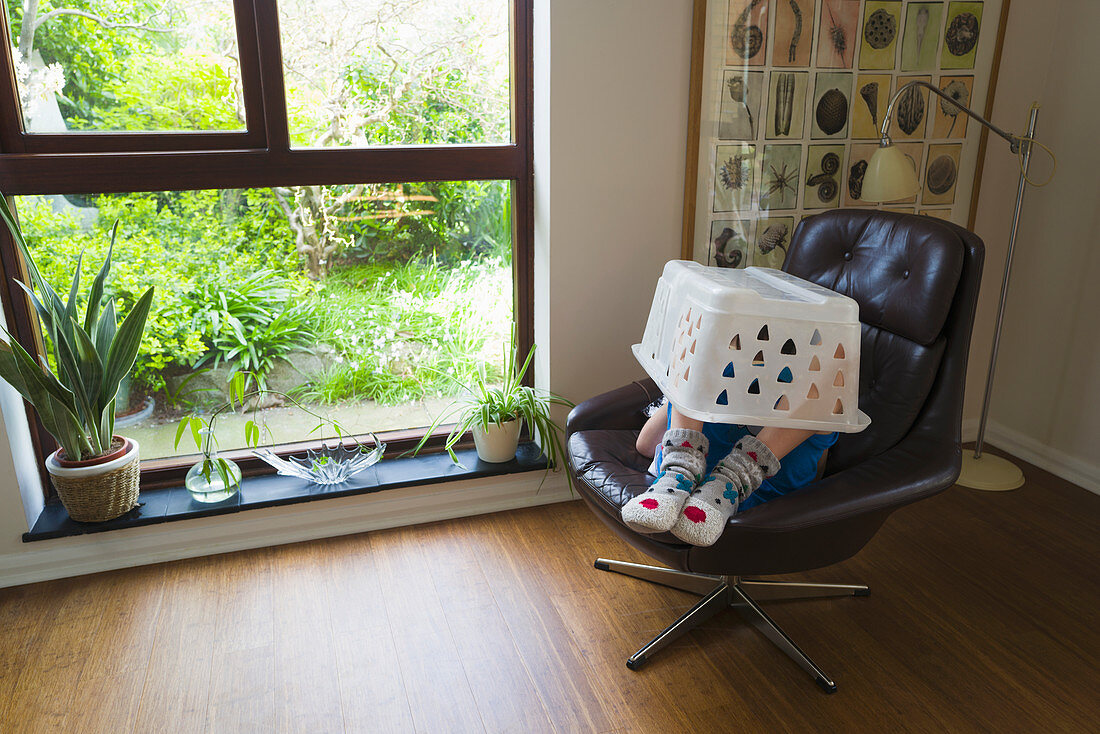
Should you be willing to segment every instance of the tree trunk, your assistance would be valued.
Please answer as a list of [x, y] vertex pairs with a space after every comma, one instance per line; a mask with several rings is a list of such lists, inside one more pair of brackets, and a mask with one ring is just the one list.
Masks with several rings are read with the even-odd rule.
[[18, 49], [25, 63], [30, 64], [30, 57], [33, 50], [33, 46], [35, 31], [36, 27], [34, 21], [37, 15], [39, 0], [24, 0], [23, 7], [23, 14], [20, 32]]

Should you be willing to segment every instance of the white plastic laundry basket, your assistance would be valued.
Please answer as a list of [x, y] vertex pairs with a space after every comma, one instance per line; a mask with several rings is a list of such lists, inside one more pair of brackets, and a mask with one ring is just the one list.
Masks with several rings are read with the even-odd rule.
[[731, 269], [708, 267], [689, 261], [669, 261], [658, 283], [642, 342], [633, 346], [635, 356], [676, 408], [688, 416], [707, 422], [800, 428], [820, 431], [861, 432], [871, 421], [858, 407], [860, 328], [856, 301], [781, 271], [762, 268]]

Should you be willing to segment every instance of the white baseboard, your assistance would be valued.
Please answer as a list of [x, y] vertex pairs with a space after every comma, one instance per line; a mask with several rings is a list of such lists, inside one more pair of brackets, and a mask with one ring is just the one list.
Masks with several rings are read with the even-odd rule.
[[[1065, 480], [1082, 487], [1096, 494], [1100, 494], [1100, 466], [1086, 461], [1043, 443], [1027, 435], [991, 420], [987, 422], [985, 441], [1008, 453], [1043, 469]], [[964, 442], [976, 440], [978, 419], [967, 419], [962, 423], [962, 434]]]
[[548, 504], [574, 498], [563, 473], [551, 474], [539, 490], [543, 472], [530, 472], [482, 479], [397, 489], [370, 494], [239, 512], [230, 514], [23, 544], [18, 552], [0, 555], [0, 588], [15, 585], [187, 558], [270, 546]]

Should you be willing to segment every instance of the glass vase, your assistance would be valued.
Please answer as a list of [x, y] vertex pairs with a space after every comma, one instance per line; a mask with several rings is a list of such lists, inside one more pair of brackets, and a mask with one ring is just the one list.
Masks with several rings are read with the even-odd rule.
[[204, 429], [202, 442], [203, 446], [203, 459], [190, 468], [185, 479], [185, 485], [194, 500], [203, 503], [214, 503], [223, 501], [232, 497], [239, 491], [242, 472], [236, 463], [231, 460], [219, 458], [214, 448], [211, 433]]

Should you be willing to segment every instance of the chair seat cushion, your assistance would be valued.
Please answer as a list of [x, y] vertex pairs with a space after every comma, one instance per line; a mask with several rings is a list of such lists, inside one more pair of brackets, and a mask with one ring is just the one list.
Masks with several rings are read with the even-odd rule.
[[[617, 520], [622, 506], [625, 502], [648, 489], [654, 478], [646, 472], [652, 460], [636, 451], [637, 432], [622, 430], [589, 430], [575, 433], [569, 437], [568, 452], [575, 474], [581, 481], [580, 491], [609, 516]], [[665, 543], [683, 546], [682, 542], [670, 533], [659, 533], [645, 536], [651, 539]]]

